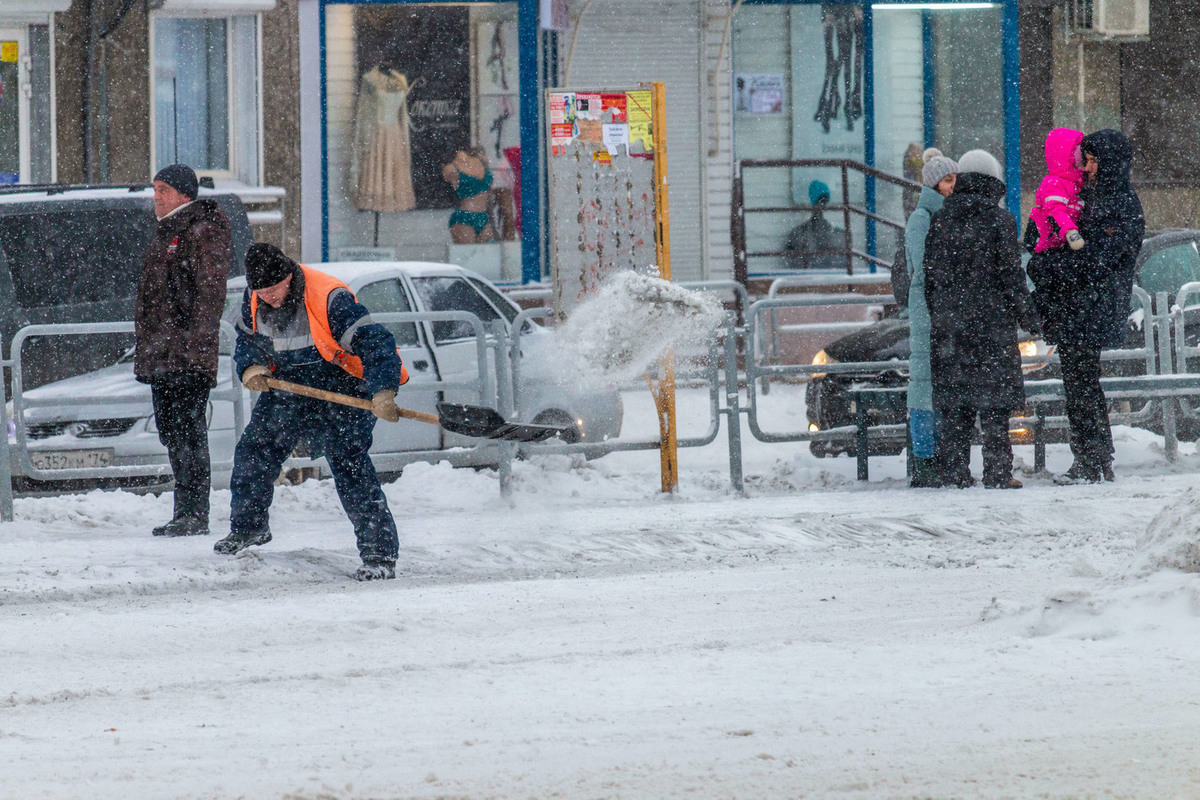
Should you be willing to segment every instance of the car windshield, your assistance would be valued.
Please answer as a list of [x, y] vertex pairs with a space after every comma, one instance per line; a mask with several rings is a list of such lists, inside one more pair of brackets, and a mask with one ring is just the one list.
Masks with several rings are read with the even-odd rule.
[[[475, 287], [460, 277], [441, 276], [413, 278], [413, 284], [427, 311], [464, 311], [475, 315], [484, 324], [500, 319], [500, 315]], [[474, 328], [471, 323], [461, 320], [446, 320], [433, 322], [434, 339], [438, 342], [474, 337]]]

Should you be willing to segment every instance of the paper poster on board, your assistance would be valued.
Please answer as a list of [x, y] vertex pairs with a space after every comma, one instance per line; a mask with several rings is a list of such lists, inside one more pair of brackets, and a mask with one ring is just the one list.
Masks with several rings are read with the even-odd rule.
[[651, 91], [631, 91], [626, 93], [629, 141], [631, 152], [653, 152], [653, 122], [651, 108]]
[[551, 90], [547, 92], [547, 133], [552, 144], [547, 160], [547, 189], [551, 272], [554, 282], [554, 303], [557, 313], [568, 313], [613, 270], [643, 269], [657, 261], [655, 200], [656, 196], [653, 129], [652, 92], [643, 90], [566, 92]]
[[767, 115], [782, 115], [784, 111], [785, 88], [783, 74], [740, 74], [735, 78], [736, 110], [742, 112]]

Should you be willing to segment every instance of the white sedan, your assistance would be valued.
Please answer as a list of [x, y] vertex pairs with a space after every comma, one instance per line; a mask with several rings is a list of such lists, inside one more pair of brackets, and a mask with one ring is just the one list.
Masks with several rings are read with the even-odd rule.
[[[37, 406], [23, 410], [24, 432], [31, 463], [38, 471], [166, 463], [166, 451], [158, 441], [148, 386], [134, 380], [131, 353], [115, 365], [24, 392], [28, 401], [44, 401], [67, 397], [114, 398], [113, 404]], [[453, 265], [417, 262], [341, 262], [312, 265], [347, 282], [359, 300], [373, 313], [466, 311], [486, 324], [499, 320], [509, 332], [521, 309], [481, 275]], [[567, 372], [553, 331], [531, 321], [522, 330], [518, 396], [519, 421], [569, 426], [568, 442], [602, 442], [620, 435], [623, 408], [615, 385], [583, 378], [580, 372]], [[387, 322], [411, 378], [396, 396], [399, 406], [434, 413], [438, 401], [482, 404], [478, 392], [464, 385], [479, 380], [478, 346], [473, 327], [468, 321]], [[376, 424], [372, 454], [383, 473], [398, 471], [402, 459], [388, 456], [415, 451], [443, 451], [454, 465], [489, 466], [498, 462], [498, 448], [446, 432], [436, 425], [405, 420]], [[226, 483], [235, 440], [233, 402], [213, 399], [209, 409], [210, 442], [215, 485]], [[224, 318], [232, 323], [240, 314], [245, 278], [230, 278]], [[230, 346], [223, 344], [216, 391], [232, 386]], [[64, 489], [64, 481], [17, 478], [18, 489], [30, 491]], [[80, 486], [158, 484], [162, 479], [126, 479], [84, 479]], [[488, 360], [489, 396], [495, 397], [496, 365], [494, 357]], [[248, 420], [251, 393], [243, 391], [239, 394]], [[458, 388], [441, 385], [447, 382], [458, 382]], [[329, 474], [322, 460], [321, 474]]]

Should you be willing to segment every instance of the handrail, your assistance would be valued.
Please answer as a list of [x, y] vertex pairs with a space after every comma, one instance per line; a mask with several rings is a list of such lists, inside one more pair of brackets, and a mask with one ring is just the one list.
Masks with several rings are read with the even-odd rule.
[[771, 213], [812, 211], [814, 207], [801, 205], [785, 206], [745, 207], [745, 173], [751, 169], [835, 168], [841, 171], [842, 195], [840, 204], [826, 206], [825, 210], [842, 214], [844, 247], [830, 253], [845, 256], [847, 274], [854, 274], [855, 259], [868, 262], [873, 270], [875, 266], [890, 267], [889, 261], [855, 248], [851, 228], [852, 218], [866, 219], [872, 237], [875, 224], [881, 224], [895, 230], [903, 230], [904, 222], [887, 218], [870, 209], [852, 203], [849, 194], [849, 174], [851, 170], [861, 174], [868, 180], [878, 180], [906, 191], [921, 191], [920, 184], [850, 159], [747, 159], [735, 162], [731, 204], [731, 241], [734, 253], [734, 279], [745, 286], [749, 283], [749, 259], [753, 257], [777, 257], [784, 254], [776, 251], [751, 251], [747, 240], [746, 213]]

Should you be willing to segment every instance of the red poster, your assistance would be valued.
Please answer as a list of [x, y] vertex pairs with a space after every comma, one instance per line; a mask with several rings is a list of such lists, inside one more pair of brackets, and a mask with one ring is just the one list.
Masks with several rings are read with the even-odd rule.
[[[621, 123], [627, 122], [627, 100], [625, 94], [604, 94], [602, 97], [602, 107], [605, 115], [604, 122]], [[611, 111], [611, 118], [607, 115]]]

